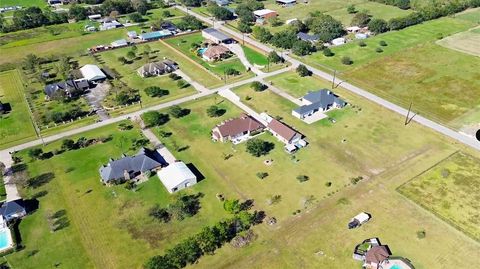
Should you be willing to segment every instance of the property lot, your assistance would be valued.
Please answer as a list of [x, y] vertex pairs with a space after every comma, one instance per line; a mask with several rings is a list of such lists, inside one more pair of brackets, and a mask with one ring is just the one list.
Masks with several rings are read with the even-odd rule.
[[8, 114], [0, 115], [0, 148], [6, 148], [21, 143], [25, 142], [36, 137], [35, 132], [23, 94], [24, 88], [19, 73], [15, 70], [0, 73], [0, 101], [4, 104], [10, 105], [11, 110]]
[[478, 214], [478, 206], [479, 180], [477, 176], [480, 172], [480, 159], [461, 152], [458, 152], [447, 158], [428, 170], [409, 181], [405, 184], [398, 188], [398, 191], [421, 206], [443, 219], [450, 224], [474, 239], [480, 242], [480, 217]]
[[437, 44], [441, 45], [441, 46], [469, 54], [476, 56], [480, 56], [480, 27], [478, 27], [473, 29], [447, 37], [441, 40], [437, 41]]
[[[168, 193], [155, 175], [147, 182], [140, 185], [135, 192], [127, 189], [123, 185], [108, 187], [101, 184], [98, 170], [100, 166], [107, 163], [109, 158], [119, 158], [122, 153], [135, 154], [138, 150], [138, 146], [133, 146], [134, 141], [144, 138], [137, 128], [126, 131], [119, 131], [116, 124], [73, 137], [76, 141], [81, 135], [89, 139], [111, 136], [111, 140], [81, 149], [65, 152], [46, 160], [31, 160], [26, 150], [19, 154], [28, 166], [28, 177], [34, 177], [50, 172], [54, 173], [54, 179], [36, 188], [22, 188], [22, 194], [26, 198], [43, 195], [39, 198], [40, 208], [21, 223], [20, 228], [25, 249], [7, 257], [8, 262], [15, 268], [48, 268], [57, 263], [66, 268], [90, 267], [103, 268], [139, 268], [150, 257], [163, 251], [188, 236], [198, 232], [206, 225], [210, 225], [224, 217], [225, 212], [215, 195], [218, 191], [229, 197], [230, 193], [217, 179], [202, 171], [206, 179], [183, 192], [189, 194], [203, 192], [204, 196], [200, 200], [201, 208], [198, 214], [182, 221], [173, 221], [165, 224], [148, 217], [148, 210], [156, 204], [164, 207], [171, 202], [172, 196]], [[66, 210], [67, 225], [62, 230], [51, 232], [52, 223], [49, 216], [60, 210]], [[44, 148], [45, 152], [60, 148], [61, 141], [50, 144]], [[193, 160], [183, 159], [188, 164]]]

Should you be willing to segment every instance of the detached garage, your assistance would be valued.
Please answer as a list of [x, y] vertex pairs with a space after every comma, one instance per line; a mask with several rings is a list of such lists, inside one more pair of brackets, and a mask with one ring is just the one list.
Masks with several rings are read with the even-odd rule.
[[173, 162], [158, 172], [158, 176], [162, 183], [165, 187], [169, 193], [173, 193], [185, 188], [189, 187], [197, 183], [197, 179], [195, 175], [187, 166], [184, 162]]
[[95, 65], [88, 64], [79, 69], [81, 73], [82, 73], [83, 77], [89, 81], [95, 81], [102, 80], [106, 79], [106, 75], [103, 73], [99, 67]]

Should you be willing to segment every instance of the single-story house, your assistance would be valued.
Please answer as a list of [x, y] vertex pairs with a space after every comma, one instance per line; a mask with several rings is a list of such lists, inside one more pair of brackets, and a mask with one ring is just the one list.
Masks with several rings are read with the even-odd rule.
[[14, 219], [17, 219], [22, 218], [27, 215], [24, 202], [21, 198], [17, 200], [4, 202], [1, 206], [0, 209], [0, 215], [8, 222]]
[[279, 14], [275, 11], [268, 9], [260, 9], [262, 10], [257, 10], [253, 12], [254, 15], [256, 19], [261, 19], [265, 20], [273, 17], [277, 17], [278, 15]]
[[50, 5], [55, 5], [62, 4], [62, 1], [60, 0], [49, 0], [46, 2]]
[[99, 29], [103, 31], [104, 30], [108, 30], [123, 27], [123, 24], [115, 20], [111, 20], [113, 21], [105, 21], [100, 25]]
[[346, 39], [342, 37], [341, 38], [337, 38], [332, 40], [331, 43], [334, 46], [342, 45], [346, 43]]
[[102, 166], [99, 170], [101, 180], [104, 184], [108, 184], [126, 181], [127, 180], [134, 179], [142, 175], [146, 172], [156, 170], [166, 164], [164, 158], [155, 150], [150, 150], [143, 147], [136, 155], [130, 156], [122, 155], [122, 158], [115, 160], [111, 158], [107, 165]]
[[141, 34], [139, 36], [140, 39], [144, 41], [155, 40], [171, 36], [173, 36], [173, 34], [171, 31], [167, 30], [160, 30], [162, 31], [157, 31]]
[[217, 44], [222, 44], [220, 43], [228, 44], [233, 42], [232, 38], [221, 32], [215, 29], [211, 28], [207, 28], [203, 30], [202, 31], [202, 37], [213, 42]]
[[118, 40], [111, 42], [111, 46], [115, 48], [128, 46], [128, 44], [127, 40], [123, 39], [119, 39], [121, 40]]
[[80, 71], [84, 78], [89, 81], [97, 81], [106, 79], [106, 76], [97, 65], [88, 64], [80, 68]]
[[0, 13], [1, 13], [9, 11], [18, 10], [22, 9], [22, 7], [17, 5], [18, 6], [11, 6], [1, 7], [0, 9]]
[[212, 129], [212, 138], [214, 141], [218, 141], [222, 142], [231, 141], [236, 144], [248, 139], [252, 136], [256, 134], [260, 133], [265, 129], [264, 125], [252, 117], [248, 115], [242, 115], [241, 117], [228, 120], [223, 122]]
[[174, 33], [178, 32], [178, 28], [175, 24], [170, 21], [165, 21], [160, 25], [162, 26], [160, 26], [162, 30], [167, 30], [173, 33]]
[[137, 70], [137, 73], [142, 77], [147, 77], [163, 75], [164, 74], [173, 72], [178, 69], [178, 64], [170, 60], [166, 59], [164, 61], [158, 62], [149, 63], [144, 65]]
[[370, 268], [373, 269], [378, 269], [383, 268], [379, 265], [384, 261], [387, 260], [391, 254], [387, 246], [383, 245], [378, 245], [380, 246], [373, 246], [366, 252], [365, 256], [364, 267]]
[[132, 39], [134, 39], [138, 37], [137, 32], [135, 31], [128, 31], [127, 34], [128, 37]]
[[297, 37], [299, 40], [306, 41], [313, 43], [314, 43], [318, 42], [319, 38], [319, 35], [311, 35], [307, 33], [302, 32], [298, 32], [300, 33], [297, 33]]
[[285, 7], [289, 7], [292, 6], [296, 4], [296, 0], [276, 0], [276, 3], [280, 5]]
[[368, 38], [368, 34], [364, 33], [356, 33], [355, 36], [356, 39], [366, 39]]
[[275, 137], [280, 141], [284, 143], [286, 146], [291, 145], [289, 148], [293, 149], [288, 151], [294, 151], [297, 147], [302, 147], [306, 146], [306, 142], [302, 140], [303, 135], [296, 131], [292, 128], [284, 123], [272, 117], [265, 113], [261, 113], [260, 116], [268, 123], [267, 128], [272, 134]]
[[332, 92], [326, 89], [310, 92], [301, 98], [302, 106], [292, 110], [292, 115], [300, 119], [304, 119], [305, 117], [313, 115], [316, 111], [326, 111], [332, 108], [341, 108], [346, 107], [347, 103]]
[[215, 0], [215, 3], [219, 6], [223, 7], [228, 5], [230, 4], [230, 0]]
[[83, 91], [89, 88], [89, 83], [86, 79], [82, 79], [74, 80], [70, 79], [66, 81], [49, 84], [45, 86], [44, 91], [47, 100], [50, 100], [54, 98], [56, 94], [60, 91], [64, 92], [66, 97], [72, 97], [73, 93], [76, 91], [83, 93]]
[[184, 162], [178, 161], [174, 162], [163, 168], [158, 172], [158, 177], [169, 193], [173, 193], [185, 188], [189, 187], [197, 183], [197, 178], [195, 175], [188, 167]]
[[349, 26], [351, 27], [347, 27], [346, 29], [348, 33], [356, 33], [360, 31], [361, 29], [360, 27], [356, 26]]
[[102, 15], [101, 17], [101, 14], [92, 14], [94, 15], [90, 15], [89, 14], [88, 19], [93, 20], [97, 20], [101, 19]]
[[214, 46], [210, 46], [203, 52], [202, 57], [204, 59], [208, 61], [214, 61], [219, 60], [225, 58], [230, 55], [231, 51], [226, 47], [222, 45], [216, 45]]

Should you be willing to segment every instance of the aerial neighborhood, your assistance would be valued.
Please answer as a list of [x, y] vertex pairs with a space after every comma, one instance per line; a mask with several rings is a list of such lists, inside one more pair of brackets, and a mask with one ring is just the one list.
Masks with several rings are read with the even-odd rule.
[[316, 0], [2, 0], [0, 4], [0, 182], [0, 269], [78, 268], [157, 269], [204, 268], [350, 268], [381, 269], [446, 268], [478, 268], [480, 264], [480, 211], [478, 206], [480, 189], [480, 68], [480, 4], [479, 0], [368, 0], [362, 1]]

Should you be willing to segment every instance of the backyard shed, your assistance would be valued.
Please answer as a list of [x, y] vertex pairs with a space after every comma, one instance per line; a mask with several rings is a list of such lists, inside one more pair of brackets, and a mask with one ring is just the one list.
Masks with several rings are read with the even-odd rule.
[[172, 163], [158, 172], [158, 177], [169, 193], [173, 193], [180, 190], [191, 186], [197, 183], [197, 179], [195, 175], [188, 167], [184, 162], [179, 161]]
[[96, 81], [106, 79], [106, 76], [97, 65], [88, 64], [80, 68], [80, 72], [82, 73], [83, 77], [89, 81]]

